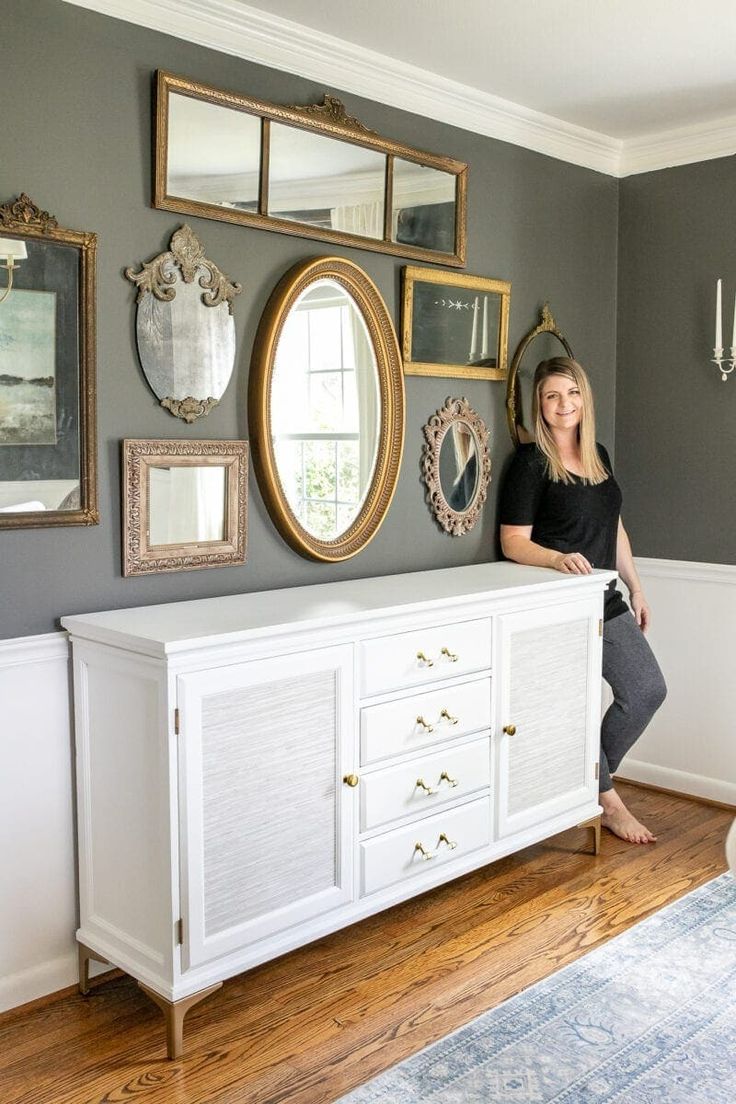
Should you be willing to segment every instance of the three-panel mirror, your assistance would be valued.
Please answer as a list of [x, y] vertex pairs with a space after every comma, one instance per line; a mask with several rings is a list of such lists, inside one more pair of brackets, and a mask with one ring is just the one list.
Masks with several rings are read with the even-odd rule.
[[160, 72], [157, 85], [155, 207], [248, 225], [458, 266], [464, 265], [467, 164], [426, 152], [383, 138], [348, 115], [340, 101], [327, 95], [323, 105], [282, 107]]

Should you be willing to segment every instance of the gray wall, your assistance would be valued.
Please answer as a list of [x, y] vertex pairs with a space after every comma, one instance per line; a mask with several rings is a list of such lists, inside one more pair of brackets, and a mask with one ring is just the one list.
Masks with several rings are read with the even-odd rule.
[[[151, 209], [152, 75], [157, 67], [281, 104], [321, 101], [325, 86], [248, 63], [53, 0], [25, 0], [4, 11], [0, 51], [4, 104], [0, 116], [0, 203], [24, 191], [68, 227], [98, 231], [98, 414], [101, 523], [98, 527], [0, 531], [0, 638], [52, 631], [64, 614], [495, 560], [496, 503], [500, 474], [511, 450], [504, 422], [504, 384], [408, 378], [406, 447], [400, 482], [390, 513], [375, 540], [356, 558], [335, 566], [303, 560], [283, 543], [268, 519], [254, 478], [250, 483], [248, 563], [244, 566], [123, 580], [120, 565], [120, 441], [125, 437], [248, 437], [246, 398], [250, 354], [258, 319], [271, 290], [285, 270], [302, 258], [331, 252], [358, 262], [378, 285], [398, 326], [401, 259], [197, 218], [189, 220], [214, 262], [245, 287], [235, 306], [238, 352], [235, 375], [219, 407], [201, 424], [188, 428], [159, 408], [140, 371], [134, 345], [133, 289], [121, 272], [165, 248], [182, 218]], [[613, 445], [618, 185], [615, 179], [346, 94], [347, 110], [384, 135], [470, 163], [467, 271], [512, 281], [510, 349], [536, 320], [541, 303], [548, 297], [558, 322], [591, 372], [598, 400], [600, 439]], [[449, 394], [465, 395], [490, 427], [493, 470], [490, 498], [481, 522], [470, 535], [452, 539], [436, 527], [425, 503], [419, 468], [423, 425]]]
[[710, 360], [714, 341], [715, 280], [723, 276], [724, 344], [730, 345], [736, 284], [735, 244], [736, 208], [736, 158], [730, 157], [626, 178], [620, 184], [619, 312], [616, 424], [617, 475], [624, 492], [624, 517], [636, 553], [645, 556], [729, 564], [736, 563], [736, 502], [734, 458], [736, 454], [736, 373], [725, 383]]

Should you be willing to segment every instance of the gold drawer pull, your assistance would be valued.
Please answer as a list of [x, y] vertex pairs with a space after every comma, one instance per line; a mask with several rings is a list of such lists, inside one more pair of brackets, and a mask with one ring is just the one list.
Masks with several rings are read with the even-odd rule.
[[507, 735], [512, 736], [516, 734], [516, 726], [512, 724], [504, 726], [503, 731]]
[[430, 852], [425, 849], [421, 842], [416, 842], [414, 849], [414, 855], [418, 852], [422, 855], [425, 861], [435, 858], [435, 854]]
[[440, 714], [440, 718], [447, 720], [450, 724], [454, 725], [458, 724], [458, 718], [451, 715], [447, 709], [442, 709]]
[[425, 667], [432, 667], [435, 663], [427, 657], [423, 651], [419, 651], [416, 653], [416, 657]]
[[451, 849], [455, 849], [458, 845], [456, 841], [451, 841], [445, 833], [440, 833], [438, 840], [438, 845], [444, 843]]
[[458, 655], [450, 651], [446, 646], [441, 649], [441, 654], [447, 657], [451, 662], [455, 662], [459, 659]]
[[416, 782], [416, 787], [424, 791], [426, 795], [434, 795], [438, 792], [427, 784], [422, 778], [418, 778]]
[[457, 787], [458, 783], [457, 779], [451, 777], [447, 771], [443, 770], [440, 776], [439, 783], [440, 785], [445, 780], [452, 788]]
[[416, 719], [416, 723], [424, 728], [428, 732], [434, 732], [434, 726], [428, 722], [426, 720], [422, 715], [418, 715]]
[[352, 773], [344, 776], [343, 778], [343, 782], [350, 787], [353, 788], [357, 786], [359, 782], [359, 778], [356, 774]]

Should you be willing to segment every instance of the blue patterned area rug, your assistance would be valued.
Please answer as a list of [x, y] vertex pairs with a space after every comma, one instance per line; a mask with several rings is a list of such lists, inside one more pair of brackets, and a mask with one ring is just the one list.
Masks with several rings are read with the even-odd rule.
[[736, 879], [726, 873], [674, 903], [341, 1099], [340, 1104], [627, 1104], [736, 1104]]

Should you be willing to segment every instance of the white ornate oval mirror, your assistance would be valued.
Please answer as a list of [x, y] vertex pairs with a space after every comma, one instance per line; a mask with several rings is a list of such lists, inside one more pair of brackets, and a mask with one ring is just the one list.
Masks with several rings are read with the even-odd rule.
[[404, 393], [399, 350], [391, 321], [378, 290], [356, 264], [336, 258], [323, 258], [295, 266], [275, 289], [259, 326], [250, 378], [250, 423], [256, 469], [266, 503], [282, 536], [301, 553], [325, 561], [345, 559], [357, 553], [376, 534], [392, 498], [400, 463], [404, 425]]
[[218, 403], [228, 384], [235, 361], [235, 329], [232, 315], [233, 299], [241, 290], [240, 284], [230, 282], [205, 255], [203, 247], [192, 230], [186, 224], [172, 235], [170, 251], [156, 256], [137, 273], [128, 267], [124, 275], [138, 286], [136, 325], [137, 346], [142, 369], [151, 388], [163, 407], [189, 423], [206, 414]]
[[448, 398], [443, 407], [434, 414], [424, 428], [425, 442], [423, 447], [422, 470], [427, 487], [428, 500], [438, 522], [445, 531], [455, 536], [468, 532], [476, 523], [485, 500], [491, 472], [491, 464], [488, 446], [488, 432], [483, 421], [464, 399]]

